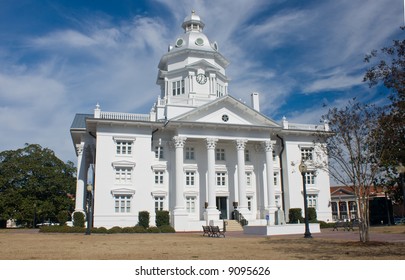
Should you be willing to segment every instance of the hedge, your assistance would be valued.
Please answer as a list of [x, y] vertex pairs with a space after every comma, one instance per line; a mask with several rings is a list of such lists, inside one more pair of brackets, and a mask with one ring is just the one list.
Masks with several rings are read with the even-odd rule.
[[[169, 233], [173, 233], [175, 232], [174, 228], [169, 225], [165, 225], [158, 227], [150, 227], [147, 229], [141, 226], [127, 227], [120, 228], [122, 227], [117, 226], [107, 229], [104, 227], [95, 228], [91, 228], [91, 233], [96, 234], [106, 234], [129, 233]], [[81, 227], [72, 227], [64, 225], [65, 226], [44, 226], [40, 227], [39, 232], [44, 233], [85, 233], [87, 228]]]
[[85, 223], [85, 217], [83, 213], [81, 212], [75, 212], [73, 215], [73, 226], [80, 227], [84, 227]]
[[155, 222], [157, 227], [163, 226], [166, 225], [170, 225], [170, 218], [169, 211], [156, 211], [156, 215]]
[[139, 212], [138, 221], [138, 225], [143, 227], [146, 228], [144, 229], [149, 228], [149, 212], [147, 211], [141, 211]]
[[289, 223], [294, 223], [303, 222], [302, 211], [302, 209], [300, 208], [290, 208], [289, 211]]

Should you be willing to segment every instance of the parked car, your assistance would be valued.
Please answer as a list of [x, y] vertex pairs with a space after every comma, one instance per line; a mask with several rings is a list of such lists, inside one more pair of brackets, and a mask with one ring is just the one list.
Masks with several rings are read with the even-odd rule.
[[401, 224], [405, 224], [405, 217], [401, 217], [403, 218], [394, 218], [394, 224], [398, 225]]

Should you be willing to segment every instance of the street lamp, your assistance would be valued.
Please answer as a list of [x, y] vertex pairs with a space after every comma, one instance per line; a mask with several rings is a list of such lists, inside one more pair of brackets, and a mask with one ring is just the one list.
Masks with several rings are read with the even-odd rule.
[[34, 211], [33, 224], [33, 228], [36, 228], [36, 203], [34, 203]]
[[305, 231], [304, 238], [312, 238], [309, 227], [308, 212], [307, 201], [306, 186], [306, 182], [305, 175], [308, 169], [307, 166], [304, 161], [301, 161], [301, 163], [299, 166], [299, 171], [301, 172], [303, 184], [303, 188], [304, 204], [305, 225]]
[[86, 235], [90, 235], [91, 234], [92, 216], [92, 196], [93, 188], [92, 184], [87, 184], [87, 224]]

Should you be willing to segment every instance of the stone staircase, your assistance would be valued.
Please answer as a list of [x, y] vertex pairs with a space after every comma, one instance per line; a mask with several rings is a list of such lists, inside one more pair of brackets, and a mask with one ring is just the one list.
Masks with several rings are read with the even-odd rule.
[[226, 227], [226, 231], [229, 232], [234, 231], [232, 232], [239, 231], [243, 231], [243, 229], [241, 225], [235, 220], [226, 220], [227, 224]]

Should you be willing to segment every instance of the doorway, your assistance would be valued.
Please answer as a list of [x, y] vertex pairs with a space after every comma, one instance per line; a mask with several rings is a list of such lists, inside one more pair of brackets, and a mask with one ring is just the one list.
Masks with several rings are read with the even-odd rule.
[[227, 197], [216, 197], [216, 206], [217, 208], [220, 212], [220, 219], [228, 219], [227, 202]]

